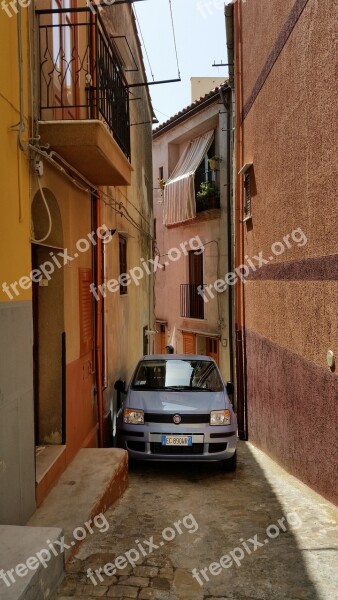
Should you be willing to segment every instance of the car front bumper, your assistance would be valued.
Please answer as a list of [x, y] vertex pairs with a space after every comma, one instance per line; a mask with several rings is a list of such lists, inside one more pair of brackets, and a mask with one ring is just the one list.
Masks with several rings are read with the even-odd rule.
[[[157, 424], [149, 427], [126, 425], [118, 429], [118, 446], [127, 450], [130, 458], [138, 460], [196, 461], [220, 461], [230, 459], [236, 451], [237, 433], [233, 426], [217, 427], [208, 426], [203, 430], [182, 425], [173, 430], [168, 428], [167, 424]], [[192, 436], [192, 446], [162, 446], [162, 435]]]

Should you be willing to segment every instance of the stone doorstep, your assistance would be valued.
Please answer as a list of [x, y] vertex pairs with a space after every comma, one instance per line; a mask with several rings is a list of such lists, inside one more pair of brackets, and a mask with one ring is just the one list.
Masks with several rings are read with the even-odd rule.
[[[62, 531], [58, 528], [0, 525], [0, 569], [6, 572], [20, 565], [22, 575], [26, 561], [31, 557], [36, 557], [37, 553], [48, 548], [47, 540], [52, 543], [61, 539]], [[6, 578], [10, 584], [9, 588], [3, 579], [0, 579], [0, 598], [4, 600], [44, 600], [49, 598], [60, 582], [64, 573], [64, 558], [62, 554], [55, 557], [52, 553], [49, 561], [46, 554], [46, 569], [40, 561], [35, 570], [26, 568], [27, 573], [22, 577], [15, 572], [11, 574], [16, 581], [14, 583], [7, 574]]]
[[[0, 572], [15, 568], [19, 564], [25, 564], [28, 559], [43, 549], [48, 549], [49, 543], [61, 553], [56, 556], [50, 551], [51, 557], [45, 569], [41, 564], [35, 571], [31, 570], [23, 577], [12, 574], [16, 581], [9, 588], [0, 578], [0, 600], [45, 600], [53, 597], [55, 591], [64, 576], [64, 563], [74, 555], [82, 541], [74, 539], [73, 533], [76, 528], [81, 527], [102, 512], [104, 513], [125, 491], [128, 485], [128, 460], [126, 451], [119, 449], [81, 449], [41, 505], [33, 515], [26, 526], [0, 526]], [[62, 554], [59, 546], [63, 538], [68, 547]], [[97, 530], [92, 521], [93, 531]]]
[[[75, 539], [73, 533], [76, 528], [83, 527], [85, 523], [110, 507], [124, 492], [128, 486], [128, 461], [127, 452], [118, 448], [86, 449], [80, 450], [41, 505], [36, 511], [28, 522], [28, 526], [37, 526], [58, 527], [63, 530], [66, 544], [71, 547], [65, 549], [66, 562], [75, 554], [82, 541]], [[96, 530], [94, 524], [92, 529]]]

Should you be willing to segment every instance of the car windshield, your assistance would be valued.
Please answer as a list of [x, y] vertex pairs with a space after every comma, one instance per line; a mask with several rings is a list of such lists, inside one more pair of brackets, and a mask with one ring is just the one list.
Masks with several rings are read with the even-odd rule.
[[162, 360], [152, 360], [142, 361], [139, 365], [137, 369], [131, 385], [132, 389], [137, 390], [165, 390], [174, 391], [187, 390], [195, 391], [199, 390], [204, 391], [223, 391], [223, 384], [217, 369], [212, 361], [198, 360], [172, 359], [168, 360]]

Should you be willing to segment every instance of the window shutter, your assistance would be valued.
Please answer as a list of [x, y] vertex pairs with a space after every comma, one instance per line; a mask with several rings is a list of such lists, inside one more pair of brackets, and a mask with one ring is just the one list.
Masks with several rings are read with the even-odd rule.
[[251, 176], [250, 172], [246, 172], [244, 176], [244, 218], [252, 217], [251, 216]]
[[186, 354], [195, 354], [196, 352], [196, 335], [192, 333], [184, 332], [183, 335], [183, 353]]
[[90, 289], [90, 285], [92, 282], [92, 273], [91, 269], [81, 268], [79, 270], [79, 291], [80, 335], [80, 355], [82, 356], [92, 351], [93, 345], [93, 324], [92, 301], [92, 295]]

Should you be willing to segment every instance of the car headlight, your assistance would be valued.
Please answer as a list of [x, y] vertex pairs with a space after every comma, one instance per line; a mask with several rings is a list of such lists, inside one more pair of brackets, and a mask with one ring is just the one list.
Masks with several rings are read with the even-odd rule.
[[123, 412], [123, 422], [127, 424], [144, 424], [144, 412], [143, 410], [126, 408]]
[[215, 411], [211, 411], [210, 416], [210, 425], [227, 425], [231, 424], [231, 415], [230, 410], [219, 410]]

